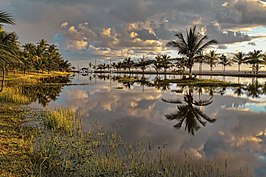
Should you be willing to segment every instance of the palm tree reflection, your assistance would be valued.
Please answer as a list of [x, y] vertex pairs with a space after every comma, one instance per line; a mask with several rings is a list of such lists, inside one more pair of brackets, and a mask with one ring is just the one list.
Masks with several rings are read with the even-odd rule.
[[247, 93], [248, 98], [249, 97], [256, 98], [260, 98], [260, 95], [263, 94], [263, 91], [262, 91], [258, 82], [257, 78], [253, 78], [252, 81], [252, 83], [247, 85], [246, 89]]
[[62, 90], [67, 84], [67, 83], [71, 82], [69, 76], [65, 77], [64, 77], [59, 76], [59, 77], [42, 78], [42, 84], [32, 85], [26, 85], [22, 87], [22, 90], [23, 94], [30, 98], [32, 102], [37, 102], [41, 105], [45, 107], [46, 107], [51, 100], [55, 101], [62, 91]]
[[185, 93], [184, 98], [184, 102], [183, 102], [179, 100], [170, 100], [162, 99], [164, 102], [177, 104], [177, 111], [174, 113], [168, 114], [164, 116], [169, 120], [176, 120], [179, 122], [173, 126], [179, 129], [181, 128], [184, 122], [185, 122], [185, 130], [186, 130], [193, 135], [194, 135], [195, 131], [199, 130], [202, 127], [199, 125], [206, 126], [206, 122], [212, 123], [216, 121], [216, 119], [213, 119], [203, 112], [201, 108], [209, 105], [212, 104], [212, 96], [208, 99], [207, 100], [203, 100], [199, 99], [200, 100], [194, 100], [193, 95], [193, 88], [189, 87], [187, 92]]

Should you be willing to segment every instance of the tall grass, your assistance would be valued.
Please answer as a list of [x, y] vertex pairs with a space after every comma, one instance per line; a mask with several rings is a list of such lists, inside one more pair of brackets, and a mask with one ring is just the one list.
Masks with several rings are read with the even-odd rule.
[[1, 93], [0, 91], [0, 103], [7, 103], [22, 104], [26, 104], [30, 103], [31, 99], [24, 95], [23, 96], [21, 89], [17, 87], [5, 87]]
[[57, 132], [62, 132], [67, 133], [72, 135], [74, 132], [76, 130], [80, 128], [80, 119], [74, 111], [62, 107], [53, 110], [47, 111], [47, 115], [45, 121], [45, 123], [50, 130]]
[[152, 148], [150, 144], [141, 144], [137, 143], [132, 145], [127, 144], [118, 136], [115, 133], [96, 130], [86, 133], [74, 134], [59, 134], [58, 132], [54, 132], [44, 135], [37, 145], [32, 157], [33, 170], [31, 175], [38, 176], [110, 176], [148, 176], [157, 177], [155, 176], [198, 177], [220, 177], [251, 176], [245, 171], [229, 171], [223, 166], [214, 160], [198, 160], [188, 157], [187, 155], [180, 158], [174, 157], [166, 153], [162, 150]]

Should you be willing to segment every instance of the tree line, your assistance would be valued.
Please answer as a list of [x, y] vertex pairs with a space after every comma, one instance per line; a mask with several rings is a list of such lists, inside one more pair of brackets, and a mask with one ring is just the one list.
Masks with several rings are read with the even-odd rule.
[[3, 25], [6, 24], [15, 25], [14, 19], [5, 11], [0, 11], [0, 66], [2, 70], [2, 84], [3, 86], [5, 76], [10, 69], [14, 70], [19, 70], [24, 72], [29, 71], [42, 72], [46, 71], [50, 72], [51, 71], [71, 71], [71, 65], [68, 61], [63, 59], [63, 58], [58, 50], [57, 46], [53, 44], [48, 44], [46, 40], [42, 39], [36, 44], [32, 43], [26, 43], [25, 45], [21, 46], [18, 40], [18, 35], [14, 32], [8, 32], [4, 30]]
[[[250, 65], [251, 71], [254, 74], [258, 74], [260, 69], [264, 66], [261, 65], [266, 65], [266, 55], [260, 50], [255, 50], [248, 53], [239, 52], [231, 55], [219, 54], [214, 50], [212, 50], [205, 52], [207, 48], [218, 43], [216, 40], [210, 40], [206, 42], [204, 41], [208, 39], [207, 35], [203, 35], [196, 31], [196, 26], [191, 28], [184, 34], [180, 32], [176, 34], [177, 40], [168, 42], [166, 46], [176, 48], [180, 57], [178, 58], [172, 58], [167, 55], [159, 55], [155, 57], [155, 59], [146, 60], [143, 58], [135, 61], [129, 57], [125, 58], [123, 61], [115, 62], [108, 64], [103, 63], [93, 67], [94, 69], [101, 70], [111, 69], [112, 68], [118, 71], [122, 69], [130, 71], [133, 69], [140, 69], [144, 72], [147, 67], [152, 67], [157, 73], [162, 70], [165, 72], [170, 69], [173, 71], [183, 71], [187, 68], [191, 77], [193, 68], [195, 63], [199, 63], [199, 69], [201, 72], [203, 63], [209, 65], [211, 73], [215, 66], [222, 65], [224, 73], [227, 66], [232, 66], [232, 64], [237, 64], [239, 73], [241, 70], [241, 65], [246, 64]], [[89, 67], [92, 68], [93, 64], [89, 62]]]

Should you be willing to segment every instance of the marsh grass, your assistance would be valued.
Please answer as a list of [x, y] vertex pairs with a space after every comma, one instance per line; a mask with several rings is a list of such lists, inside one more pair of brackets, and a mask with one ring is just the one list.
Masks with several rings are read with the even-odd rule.
[[34, 164], [33, 173], [34, 176], [150, 176], [154, 177], [159, 176], [194, 177], [220, 177], [251, 176], [245, 171], [229, 171], [214, 160], [199, 160], [192, 158], [187, 155], [182, 157], [174, 157], [164, 152], [164, 150], [155, 150], [148, 145], [140, 144], [138, 143], [131, 145], [124, 143], [122, 139], [114, 133], [110, 132], [97, 131], [73, 136], [54, 133], [44, 136], [38, 144], [36, 149], [33, 154], [33, 158], [32, 163]]
[[73, 112], [72, 110], [61, 107], [53, 110], [48, 110], [46, 111], [47, 113], [46, 119], [44, 121], [47, 127], [53, 131], [58, 132], [62, 132], [73, 135], [72, 134], [76, 131], [74, 130], [78, 130], [80, 126], [80, 119], [78, 115], [77, 117], [78, 113]]
[[31, 100], [26, 96], [22, 94], [22, 90], [20, 88], [16, 87], [7, 87], [1, 92], [0, 93], [0, 103], [7, 103], [22, 104], [26, 104], [30, 103]]
[[64, 108], [48, 111], [46, 119], [49, 123], [45, 123], [47, 129], [41, 135], [36, 142], [36, 146], [31, 157], [32, 170], [31, 172], [33, 176], [109, 176], [165, 176], [208, 177], [220, 177], [249, 176], [237, 170], [228, 172], [228, 170], [215, 161], [207, 160], [197, 160], [188, 156], [178, 157], [168, 154], [162, 149], [158, 149], [149, 143], [139, 142], [132, 144], [125, 143], [115, 132], [109, 131], [104, 131], [101, 129], [92, 129], [88, 132], [76, 131], [82, 128], [77, 114], [71, 110]]
[[23, 108], [13, 104], [0, 104], [0, 163], [0, 176], [29, 176], [31, 172], [31, 165], [32, 167], [30, 155], [33, 151], [34, 144], [33, 142], [36, 131], [32, 129], [25, 128], [20, 126], [25, 120], [24, 114], [26, 110]]

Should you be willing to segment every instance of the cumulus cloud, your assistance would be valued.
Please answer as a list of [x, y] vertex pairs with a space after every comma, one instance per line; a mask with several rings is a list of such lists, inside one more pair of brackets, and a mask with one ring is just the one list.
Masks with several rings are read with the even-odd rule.
[[258, 0], [234, 0], [230, 1], [220, 0], [194, 0], [165, 0], [163, 4], [157, 0], [87, 0], [79, 0], [75, 1], [65, 0], [23, 0], [19, 1], [15, 0], [3, 1], [4, 8], [9, 10], [17, 20], [17, 25], [12, 28], [17, 30], [21, 38], [22, 43], [28, 41], [37, 41], [41, 38], [46, 38], [49, 42], [53, 41], [55, 34], [60, 34], [64, 40], [61, 40], [61, 50], [66, 50], [71, 49], [71, 52], [89, 49], [92, 46], [101, 49], [114, 51], [118, 51], [128, 47], [136, 53], [140, 53], [142, 50], [135, 50], [139, 47], [144, 47], [148, 53], [157, 53], [159, 46], [163, 50], [164, 44], [168, 41], [174, 39], [174, 34], [193, 25], [197, 25], [206, 29], [210, 39], [211, 38], [217, 39], [221, 45], [234, 43], [237, 42], [250, 41], [251, 37], [239, 32], [245, 29], [266, 25], [266, 18], [265, 14], [266, 10], [265, 2]]

